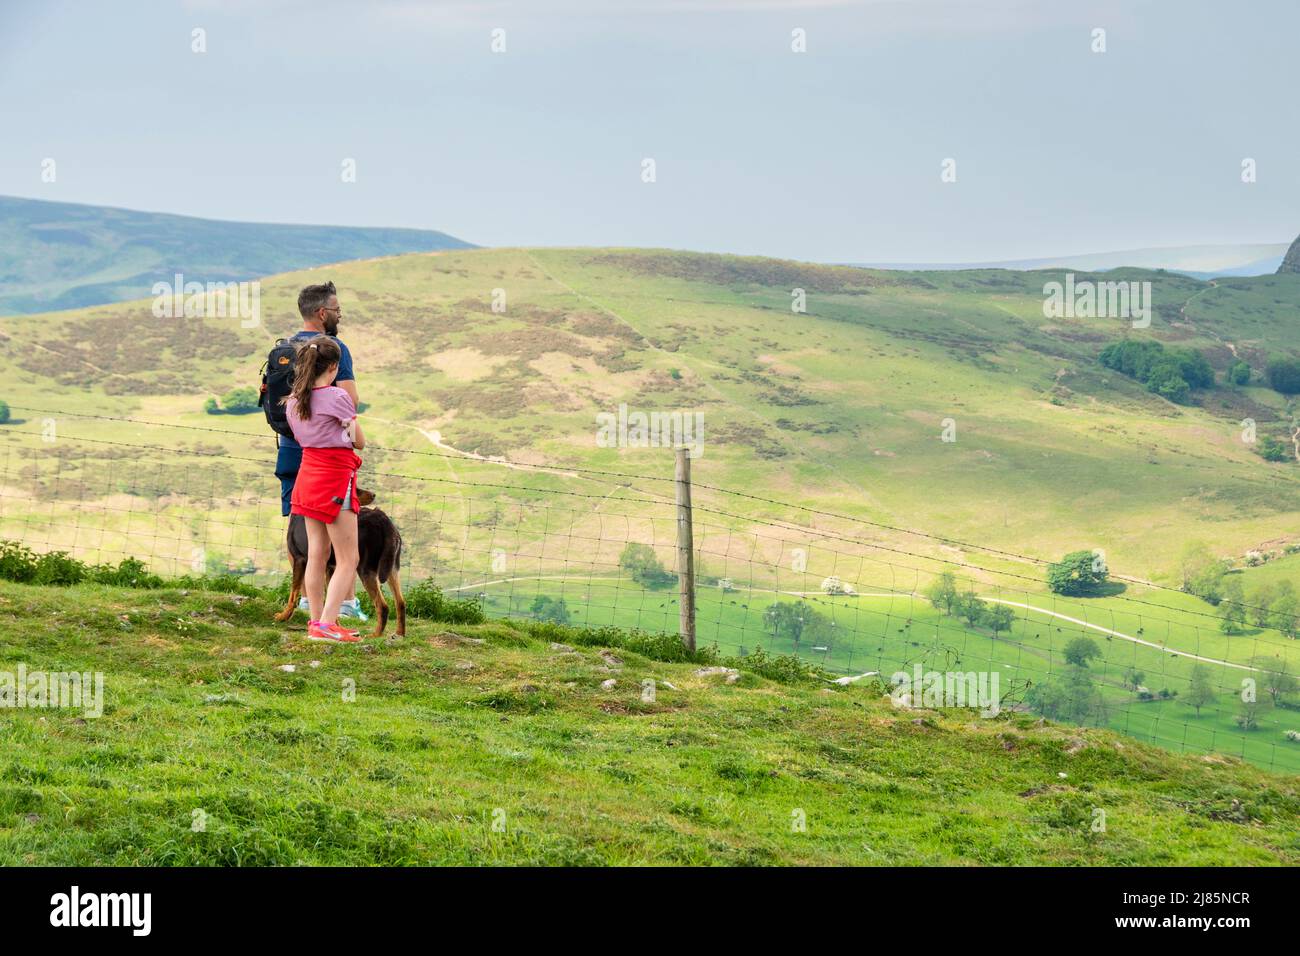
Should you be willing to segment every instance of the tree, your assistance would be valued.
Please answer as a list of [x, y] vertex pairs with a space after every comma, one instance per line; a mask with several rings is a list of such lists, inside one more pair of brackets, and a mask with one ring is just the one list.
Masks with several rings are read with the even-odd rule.
[[1195, 709], [1198, 718], [1202, 707], [1213, 702], [1215, 698], [1215, 692], [1211, 684], [1209, 670], [1201, 664], [1197, 664], [1192, 668], [1189, 692], [1186, 699]]
[[1282, 394], [1287, 395], [1300, 394], [1300, 362], [1295, 359], [1279, 357], [1269, 361], [1266, 367], [1265, 375], [1270, 387]]
[[251, 387], [231, 389], [222, 399], [222, 405], [226, 414], [246, 414], [258, 411], [258, 391]]
[[659, 561], [653, 549], [646, 544], [628, 543], [622, 552], [619, 560], [620, 566], [628, 572], [635, 582], [649, 589], [655, 590], [667, 588], [674, 582], [675, 576], [666, 570]]
[[1258, 701], [1253, 700], [1242, 702], [1240, 714], [1236, 717], [1236, 723], [1244, 730], [1250, 731], [1258, 728], [1258, 719], [1259, 705]]
[[1089, 660], [1101, 656], [1101, 651], [1095, 641], [1087, 637], [1080, 636], [1072, 639], [1065, 645], [1063, 656], [1068, 663], [1086, 669]]
[[1190, 393], [1190, 386], [1183, 376], [1179, 364], [1171, 358], [1163, 358], [1152, 367], [1147, 383], [1147, 389], [1177, 404], [1186, 404]]
[[774, 637], [779, 637], [783, 631], [789, 637], [797, 650], [805, 634], [821, 636], [830, 631], [830, 621], [802, 600], [794, 603], [776, 602], [768, 606], [763, 617], [765, 625], [772, 628]]
[[1224, 580], [1220, 605], [1221, 630], [1224, 634], [1233, 635], [1240, 633], [1247, 623], [1247, 610], [1245, 604], [1241, 579], [1237, 576], [1229, 576]]
[[1227, 371], [1226, 376], [1228, 383], [1235, 386], [1245, 386], [1249, 384], [1251, 376], [1251, 368], [1245, 361], [1237, 361], [1231, 365]]
[[1269, 608], [1269, 626], [1277, 630], [1289, 638], [1295, 639], [1300, 631], [1300, 602], [1292, 591], [1290, 582], [1284, 581], [1279, 586], [1279, 595], [1271, 604]]
[[1066, 555], [1061, 561], [1049, 565], [1047, 573], [1047, 581], [1051, 590], [1056, 593], [1069, 596], [1080, 596], [1094, 594], [1106, 581], [1108, 573], [1101, 555], [1087, 550], [1079, 550]]
[[955, 576], [952, 571], [944, 570], [926, 589], [925, 594], [934, 608], [941, 611], [945, 614], [952, 614], [958, 598]]
[[1281, 462], [1290, 460], [1292, 456], [1291, 448], [1287, 443], [1273, 436], [1264, 436], [1256, 443], [1255, 450], [1264, 459], [1271, 462]]
[[969, 590], [958, 598], [956, 606], [956, 612], [971, 627], [976, 627], [983, 623], [987, 613], [988, 605], [975, 594], [973, 590]]
[[1300, 687], [1300, 683], [1291, 671], [1290, 663], [1282, 657], [1256, 657], [1250, 662], [1261, 674], [1261, 680], [1275, 707], [1279, 704], [1281, 698], [1296, 691]]
[[1071, 666], [1062, 677], [1032, 687], [1026, 698], [1027, 703], [1049, 718], [1067, 720], [1082, 724], [1092, 720], [1099, 725], [1104, 724], [1108, 715], [1104, 698], [1094, 684], [1090, 673], [1085, 667]]
[[984, 624], [991, 629], [996, 637], [1003, 631], [1009, 630], [1014, 623], [1015, 619], [1014, 611], [1006, 605], [997, 604], [990, 607], [984, 615]]
[[1251, 606], [1249, 609], [1256, 625], [1261, 628], [1270, 626], [1270, 607], [1279, 595], [1277, 585], [1270, 582], [1264, 582], [1251, 595], [1249, 602]]
[[1134, 668], [1130, 667], [1125, 674], [1125, 685], [1131, 687], [1136, 692], [1143, 683], [1145, 679], [1145, 673]]
[[570, 614], [563, 598], [555, 599], [542, 595], [537, 595], [530, 606], [530, 610], [535, 620], [548, 621], [559, 624], [570, 624]]
[[1190, 544], [1185, 548], [1182, 559], [1183, 585], [1184, 590], [1214, 605], [1219, 604], [1222, 598], [1223, 581], [1229, 570], [1227, 562], [1214, 558], [1204, 543], [1196, 542]]
[[766, 626], [772, 629], [774, 639], [778, 637], [784, 620], [787, 605], [779, 601], [768, 606], [763, 613], [763, 620]]

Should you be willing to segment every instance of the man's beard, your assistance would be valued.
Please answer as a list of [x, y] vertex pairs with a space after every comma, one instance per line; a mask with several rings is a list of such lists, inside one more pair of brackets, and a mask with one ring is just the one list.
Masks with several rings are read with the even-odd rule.
[[338, 321], [337, 317], [330, 317], [323, 320], [324, 333], [332, 337], [337, 334], [338, 326]]

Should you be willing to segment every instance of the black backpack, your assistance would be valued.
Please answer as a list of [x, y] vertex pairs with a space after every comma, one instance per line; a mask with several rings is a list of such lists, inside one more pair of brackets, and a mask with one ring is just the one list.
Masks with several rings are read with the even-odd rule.
[[295, 358], [299, 344], [287, 339], [278, 339], [263, 366], [258, 403], [262, 408], [268, 424], [277, 433], [292, 438], [292, 431], [287, 420], [284, 399], [291, 393]]

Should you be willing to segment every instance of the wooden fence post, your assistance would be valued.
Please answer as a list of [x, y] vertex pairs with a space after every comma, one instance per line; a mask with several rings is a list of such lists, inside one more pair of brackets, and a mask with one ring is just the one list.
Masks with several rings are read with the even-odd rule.
[[687, 649], [691, 652], [696, 651], [695, 583], [689, 449], [679, 447], [676, 451], [675, 483], [677, 512], [677, 563], [679, 582], [679, 600], [680, 608], [679, 633]]

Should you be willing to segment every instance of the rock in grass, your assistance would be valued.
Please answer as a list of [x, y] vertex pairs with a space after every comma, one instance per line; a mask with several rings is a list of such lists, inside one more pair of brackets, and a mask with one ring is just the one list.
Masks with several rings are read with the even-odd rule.
[[602, 690], [612, 690], [617, 684], [616, 679], [611, 678], [603, 681], [600, 686]]
[[740, 678], [740, 672], [736, 669], [720, 666], [709, 667], [701, 668], [694, 672], [697, 677], [725, 676], [725, 683], [733, 684]]
[[278, 666], [278, 670], [288, 673], [292, 673], [296, 672], [296, 665], [292, 664], [284, 664]]
[[575, 651], [574, 647], [566, 644], [555, 642], [551, 642], [549, 646], [552, 651], [564, 653], [574, 653]]
[[623, 660], [608, 650], [601, 650], [600, 656], [604, 663], [610, 667], [621, 667], [623, 664]]

